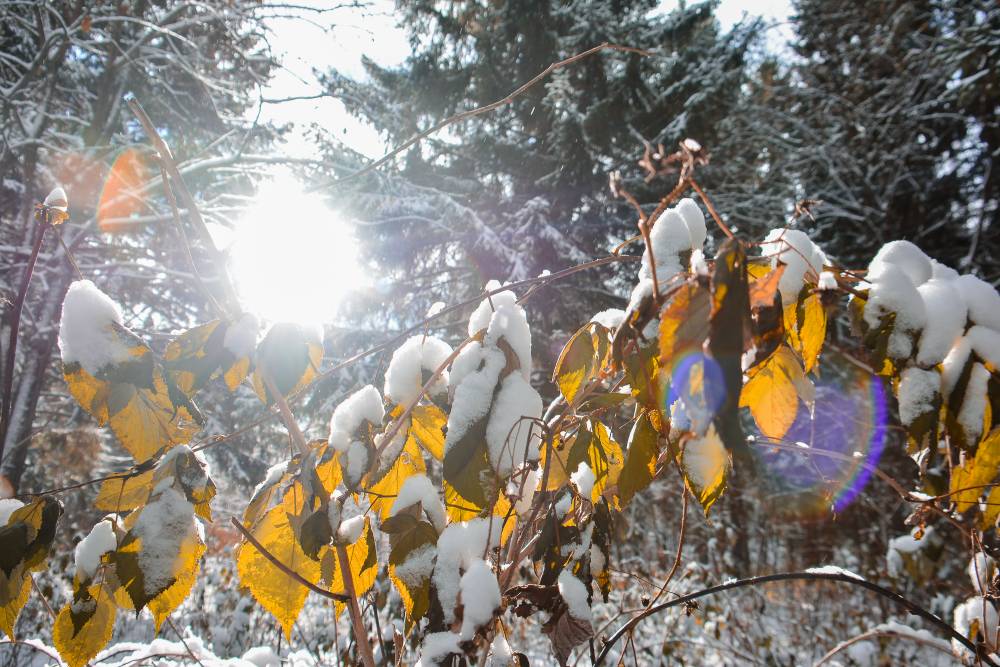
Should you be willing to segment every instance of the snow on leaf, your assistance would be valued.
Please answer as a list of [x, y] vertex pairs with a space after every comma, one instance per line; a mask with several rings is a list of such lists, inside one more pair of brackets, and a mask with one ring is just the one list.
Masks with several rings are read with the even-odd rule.
[[306, 326], [290, 323], [279, 323], [272, 326], [258, 346], [256, 353], [256, 366], [252, 378], [254, 389], [260, 399], [267, 404], [273, 403], [273, 399], [266, 385], [264, 374], [268, 375], [279, 392], [285, 396], [302, 388], [314, 379], [318, 373], [323, 355], [323, 349], [321, 332]]

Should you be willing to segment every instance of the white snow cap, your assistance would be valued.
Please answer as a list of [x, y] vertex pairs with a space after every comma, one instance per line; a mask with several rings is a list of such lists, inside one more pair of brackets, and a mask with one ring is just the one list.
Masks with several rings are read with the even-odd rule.
[[6, 498], [4, 499], [0, 499], [0, 527], [6, 526], [12, 514], [25, 505], [22, 501], [12, 498]]
[[777, 266], [779, 261], [787, 265], [779, 281], [779, 288], [782, 298], [783, 304], [787, 305], [796, 301], [807, 277], [818, 281], [827, 259], [822, 250], [812, 242], [806, 234], [799, 230], [783, 228], [775, 228], [768, 233], [761, 245], [762, 256], [770, 258], [772, 268]]
[[879, 275], [890, 265], [896, 266], [904, 272], [914, 286], [919, 286], [931, 278], [933, 274], [933, 266], [929, 257], [918, 247], [910, 241], [900, 240], [884, 244], [869, 264], [868, 273], [869, 278]]
[[[998, 618], [997, 610], [991, 602], [981, 597], [974, 596], [955, 608], [953, 618], [953, 626], [958, 632], [975, 641], [977, 636], [972, 632], [974, 625], [978, 626], [978, 631], [989, 650], [994, 652], [997, 648]], [[967, 649], [954, 638], [952, 644], [955, 651], [960, 654]]]
[[492, 641], [488, 657], [486, 663], [486, 667], [510, 667], [513, 659], [513, 653], [509, 644], [503, 632], [498, 631]]
[[192, 505], [181, 492], [171, 486], [161, 490], [142, 510], [131, 532], [141, 539], [142, 549], [139, 555], [139, 564], [144, 576], [144, 586], [146, 593], [151, 594], [164, 588], [175, 578], [174, 563], [176, 554], [180, 552], [182, 544], [189, 540], [198, 538], [199, 532]]
[[967, 308], [954, 282], [942, 279], [933, 278], [920, 285], [917, 289], [923, 301], [925, 310], [928, 316], [926, 324], [920, 336], [916, 360], [919, 365], [926, 367], [937, 365], [944, 359], [955, 342], [963, 333], [967, 318]]
[[972, 348], [979, 357], [991, 364], [995, 366], [1000, 366], [1000, 331], [995, 330], [982, 325], [973, 325], [966, 334], [967, 339]]
[[486, 431], [486, 438], [491, 462], [501, 478], [506, 478], [513, 471], [527, 462], [537, 461], [539, 457], [539, 444], [541, 437], [536, 420], [541, 418], [543, 405], [540, 395], [520, 374], [512, 373], [503, 380], [494, 400]]
[[983, 364], [976, 362], [972, 367], [972, 371], [968, 382], [962, 404], [957, 416], [957, 421], [964, 431], [969, 441], [974, 443], [982, 435], [988, 398], [988, 384], [990, 377], [990, 373]]
[[[408, 405], [417, 401], [421, 394], [421, 390], [424, 383], [424, 371], [431, 375], [452, 354], [452, 347], [436, 337], [418, 335], [410, 338], [394, 352], [385, 376], [384, 392], [386, 397], [395, 404]], [[446, 369], [429, 388], [429, 394], [433, 396], [444, 392], [448, 385], [448, 373]]]
[[913, 340], [926, 324], [927, 314], [922, 296], [904, 270], [895, 264], [885, 264], [876, 272], [869, 271], [868, 279], [871, 283], [867, 301], [864, 308], [864, 318], [869, 327], [876, 328], [880, 326], [882, 319], [891, 313], [895, 314], [894, 326], [888, 341], [888, 355], [895, 360], [909, 358], [913, 351]]
[[246, 357], [253, 353], [257, 343], [257, 339], [260, 329], [260, 320], [251, 313], [243, 313], [239, 318], [230, 324], [226, 331], [223, 342], [225, 348], [238, 358]]
[[47, 195], [43, 203], [47, 206], [61, 210], [66, 213], [68, 206], [68, 199], [64, 189], [61, 187], [56, 187]]
[[[663, 285], [677, 274], [684, 270], [680, 254], [702, 249], [707, 236], [707, 231], [704, 216], [697, 204], [691, 198], [685, 198], [674, 207], [667, 209], [656, 221], [649, 233], [650, 243], [656, 262], [657, 281]], [[638, 274], [638, 280], [652, 279], [649, 251], [648, 247], [642, 256], [642, 264]]]
[[956, 285], [968, 308], [969, 318], [973, 323], [987, 326], [996, 331], [1000, 331], [1000, 294], [988, 283], [973, 275], [961, 275], [956, 280]]
[[[454, 390], [451, 410], [449, 414], [445, 446], [446, 452], [464, 437], [469, 428], [488, 413], [493, 399], [493, 393], [505, 364], [505, 358], [501, 350], [481, 348], [477, 351], [471, 352], [465, 358], [460, 354], [453, 368], [453, 380], [456, 375], [461, 377]], [[470, 371], [470, 367], [479, 369]]]
[[499, 544], [501, 521], [478, 518], [469, 521], [449, 524], [437, 539], [437, 564], [434, 569], [433, 580], [444, 615], [445, 623], [453, 623], [461, 585], [460, 573], [469, 569], [476, 560], [481, 561], [491, 548]]
[[823, 290], [834, 290], [838, 288], [836, 276], [832, 271], [822, 271], [819, 276], [818, 289]]
[[581, 580], [574, 576], [567, 567], [560, 574], [558, 580], [558, 589], [561, 596], [567, 605], [569, 613], [575, 619], [589, 623], [592, 623], [592, 610], [587, 600], [588, 594], [586, 587]]
[[624, 310], [611, 308], [600, 312], [591, 317], [591, 321], [600, 324], [608, 329], [617, 329], [621, 324], [624, 318], [625, 314]]
[[425, 635], [420, 651], [420, 658], [414, 667], [430, 667], [437, 664], [449, 654], [462, 652], [458, 645], [460, 638], [458, 634], [453, 632], [438, 632]]
[[111, 329], [112, 324], [122, 325], [123, 317], [121, 309], [90, 280], [79, 280], [71, 284], [64, 299], [60, 324], [59, 343], [63, 363], [78, 362], [88, 374], [95, 375], [104, 367], [123, 362], [131, 357], [128, 348]]
[[336, 489], [331, 495], [328, 507], [328, 517], [332, 531], [340, 544], [353, 544], [359, 539], [363, 530], [365, 521], [365, 514], [352, 495], [341, 489]]
[[975, 555], [970, 561], [967, 572], [972, 583], [977, 592], [984, 595], [989, 590], [989, 586], [997, 569], [997, 565], [995, 560], [981, 551], [977, 551]]
[[439, 533], [444, 530], [446, 523], [445, 509], [438, 490], [425, 474], [415, 474], [406, 479], [400, 489], [391, 507], [390, 516], [394, 516], [403, 510], [419, 502], [434, 526]]
[[936, 369], [925, 370], [912, 366], [903, 370], [900, 376], [898, 392], [898, 397], [900, 420], [904, 425], [909, 426], [920, 416], [934, 410], [935, 402], [940, 395], [941, 383], [941, 377]]
[[366, 420], [374, 426], [381, 425], [385, 412], [382, 399], [377, 389], [371, 385], [366, 385], [349, 396], [336, 407], [331, 418], [329, 444], [339, 451], [346, 451], [354, 439], [354, 435]]
[[478, 629], [492, 620], [496, 609], [501, 606], [501, 596], [498, 581], [492, 569], [487, 562], [481, 559], [476, 559], [469, 566], [460, 581], [461, 600], [463, 605], [463, 621], [460, 634], [463, 641], [472, 639]]
[[581, 461], [575, 472], [572, 473], [570, 477], [572, 484], [576, 487], [579, 494], [586, 499], [590, 501], [595, 481], [595, 476], [593, 471], [586, 461]]
[[263, 646], [257, 646], [249, 649], [242, 655], [241, 660], [245, 661], [257, 667], [281, 667], [281, 658], [271, 647]]
[[109, 517], [96, 524], [88, 535], [76, 545], [74, 554], [77, 578], [83, 581], [92, 580], [101, 564], [101, 557], [106, 553], [113, 551], [117, 548], [117, 540], [114, 528], [113, 519]]

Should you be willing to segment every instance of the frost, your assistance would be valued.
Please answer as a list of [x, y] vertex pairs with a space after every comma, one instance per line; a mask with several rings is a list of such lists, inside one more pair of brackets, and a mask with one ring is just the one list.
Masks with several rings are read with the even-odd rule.
[[245, 313], [227, 328], [223, 341], [223, 346], [238, 358], [246, 357], [252, 354], [255, 349], [258, 335], [260, 330], [260, 323], [257, 317], [250, 313]]
[[474, 561], [483, 559], [490, 548], [499, 544], [501, 522], [482, 518], [477, 518], [469, 521], [449, 524], [439, 537], [437, 543], [437, 564], [434, 570], [433, 581], [444, 614], [445, 622], [449, 624], [454, 621], [460, 586], [460, 572], [469, 568]]
[[808, 568], [805, 572], [815, 574], [830, 574], [847, 576], [854, 579], [864, 581], [863, 577], [853, 572], [838, 566], [830, 565]]
[[512, 373], [503, 380], [494, 400], [492, 409], [486, 430], [486, 438], [491, 462], [501, 478], [506, 478], [514, 470], [526, 462], [537, 461], [539, 457], [539, 445], [540, 437], [537, 424], [533, 421], [541, 418], [543, 407], [542, 399], [536, 390], [519, 374]]
[[120, 363], [130, 358], [129, 348], [115, 334], [111, 325], [122, 325], [123, 317], [121, 308], [89, 280], [78, 280], [70, 285], [63, 302], [59, 334], [59, 342], [63, 363], [77, 362], [91, 375], [97, 375], [104, 367]]
[[883, 268], [875, 274], [869, 269], [868, 280], [872, 283], [864, 310], [864, 318], [868, 326], [877, 329], [882, 323], [882, 319], [893, 313], [895, 318], [888, 344], [888, 353], [891, 358], [898, 359], [909, 358], [912, 353], [913, 339], [925, 325], [927, 321], [927, 315], [922, 297], [904, 270], [893, 264], [885, 264]]
[[1000, 294], [988, 283], [973, 275], [962, 275], [955, 282], [958, 289], [968, 308], [969, 318], [974, 324], [981, 324], [1000, 332]]
[[115, 550], [117, 546], [117, 540], [113, 521], [110, 517], [96, 524], [87, 536], [76, 545], [74, 555], [76, 570], [76, 575], [81, 581], [92, 580], [101, 563], [101, 559], [104, 554]]
[[580, 495], [585, 499], [590, 500], [595, 481], [595, 476], [589, 465], [583, 460], [578, 466], [575, 472], [571, 474], [570, 479]]
[[592, 611], [588, 601], [588, 592], [586, 586], [566, 568], [561, 571], [558, 580], [558, 589], [561, 596], [567, 605], [569, 613], [573, 618], [590, 623], [592, 619]]
[[5, 526], [9, 520], [12, 513], [24, 506], [24, 503], [14, 498], [5, 498], [0, 500], [0, 527]]
[[353, 393], [336, 407], [331, 418], [329, 444], [339, 451], [346, 451], [355, 439], [355, 433], [366, 421], [375, 426], [381, 425], [385, 414], [383, 402], [378, 390], [371, 385], [366, 385], [359, 390]]
[[147, 594], [154, 594], [166, 588], [175, 577], [174, 568], [175, 559], [185, 541], [195, 538], [198, 533], [194, 518], [194, 508], [181, 492], [172, 487], [163, 490], [145, 506], [132, 529], [133, 534], [141, 540], [141, 550], [138, 557], [139, 566], [143, 574], [144, 589]]
[[437, 489], [425, 474], [414, 474], [407, 478], [400, 489], [390, 511], [390, 516], [394, 516], [400, 512], [416, 503], [420, 502], [429, 519], [439, 533], [444, 530], [446, 522], [445, 509]]
[[461, 578], [460, 584], [461, 598], [463, 609], [463, 620], [460, 634], [463, 641], [469, 640], [473, 638], [477, 629], [488, 623], [493, 618], [495, 610], [501, 606], [501, 598], [499, 586], [496, 576], [488, 563], [481, 559], [476, 559], [469, 566]]
[[951, 347], [964, 331], [967, 317], [967, 310], [964, 302], [953, 282], [933, 278], [918, 287], [918, 291], [923, 301], [928, 318], [919, 339], [919, 345], [916, 360], [919, 365], [926, 367], [937, 365], [944, 359]]
[[918, 417], [934, 410], [935, 401], [939, 394], [941, 385], [941, 378], [937, 370], [924, 370], [917, 367], [908, 367], [901, 372], [898, 393], [898, 398], [900, 419], [903, 424], [908, 426], [913, 424]]
[[596, 314], [591, 318], [591, 322], [595, 322], [611, 330], [617, 329], [621, 324], [624, 318], [625, 314], [624, 310], [611, 308], [600, 312]]
[[880, 274], [890, 265], [902, 270], [914, 286], [919, 286], [931, 278], [933, 273], [932, 261], [921, 249], [910, 241], [899, 240], [887, 243], [883, 245], [870, 263], [868, 269], [869, 278]]
[[[432, 374], [445, 362], [452, 352], [451, 346], [436, 337], [418, 335], [408, 339], [394, 352], [385, 376], [384, 395], [395, 404], [409, 405], [416, 402], [420, 396], [425, 379], [425, 373]], [[433, 396], [444, 392], [448, 385], [448, 374], [446, 370], [429, 386], [428, 393]]]
[[771, 267], [776, 267], [779, 261], [787, 265], [779, 281], [778, 289], [782, 296], [783, 304], [787, 305], [796, 301], [807, 276], [817, 281], [826, 261], [826, 256], [802, 231], [784, 228], [771, 229], [761, 244], [762, 255], [771, 259]]

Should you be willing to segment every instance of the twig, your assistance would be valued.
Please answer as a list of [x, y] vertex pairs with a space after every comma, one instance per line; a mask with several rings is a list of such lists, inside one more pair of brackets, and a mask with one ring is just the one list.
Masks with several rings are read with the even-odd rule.
[[[877, 584], [847, 574], [822, 572], [788, 572], [747, 578], [728, 582], [691, 593], [649, 608], [639, 614], [638, 619], [641, 620], [666, 609], [684, 604], [703, 597], [724, 591], [779, 581], [806, 580], [816, 580], [835, 581], [862, 587], [890, 600], [903, 607], [910, 613], [920, 617], [970, 650], [987, 664], [993, 667], [999, 667], [988, 655], [984, 655], [975, 644], [951, 626], [935, 615], [895, 591], [883, 587]], [[594, 664], [599, 665], [606, 657], [612, 646], [634, 625], [630, 621], [612, 635], [603, 647]]]
[[187, 651], [191, 658], [195, 660], [201, 667], [205, 667], [204, 663], [197, 656], [190, 647], [169, 616], [166, 619], [167, 624], [169, 625]]
[[345, 546], [336, 544], [336, 552], [344, 584], [344, 588], [348, 597], [348, 605], [356, 642], [361, 660], [365, 667], [376, 667], [368, 635], [358, 603], [349, 561]]
[[265, 548], [236, 517], [232, 517], [231, 522], [240, 532], [246, 540], [277, 568], [289, 577], [312, 591], [326, 598], [340, 602], [349, 602], [348, 597], [322, 588], [306, 579], [291, 569]]
[[689, 178], [688, 181], [704, 203], [710, 214], [716, 223], [727, 237], [735, 240], [735, 236], [728, 226], [724, 223], [711, 202], [705, 193], [693, 178]]
[[827, 662], [839, 653], [857, 643], [878, 637], [900, 638], [907, 639], [952, 655], [951, 647], [946, 643], [941, 643], [941, 640], [924, 638], [917, 635], [881, 627], [877, 627], [853, 637], [840, 643], [814, 663], [814, 667], [819, 667]]
[[635, 48], [605, 42], [585, 51], [551, 64], [534, 77], [503, 98], [489, 104], [470, 110], [457, 113], [439, 122], [430, 128], [415, 135], [392, 150], [376, 161], [353, 173], [322, 185], [316, 186], [307, 191], [315, 191], [338, 185], [361, 176], [377, 169], [391, 160], [395, 156], [422, 140], [448, 126], [466, 119], [486, 113], [511, 103], [519, 96], [545, 78], [554, 71], [605, 50], [612, 50], [639, 54], [645, 56], [652, 56], [650, 52]]

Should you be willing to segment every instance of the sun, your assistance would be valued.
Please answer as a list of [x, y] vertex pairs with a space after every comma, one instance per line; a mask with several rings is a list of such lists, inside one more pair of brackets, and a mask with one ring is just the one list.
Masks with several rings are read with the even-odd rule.
[[307, 324], [322, 324], [332, 320], [345, 297], [366, 283], [358, 257], [358, 245], [351, 226], [318, 195], [305, 193], [301, 184], [291, 174], [282, 172], [261, 183], [253, 203], [236, 228], [232, 251], [232, 271], [244, 309], [270, 321], [286, 321]]

